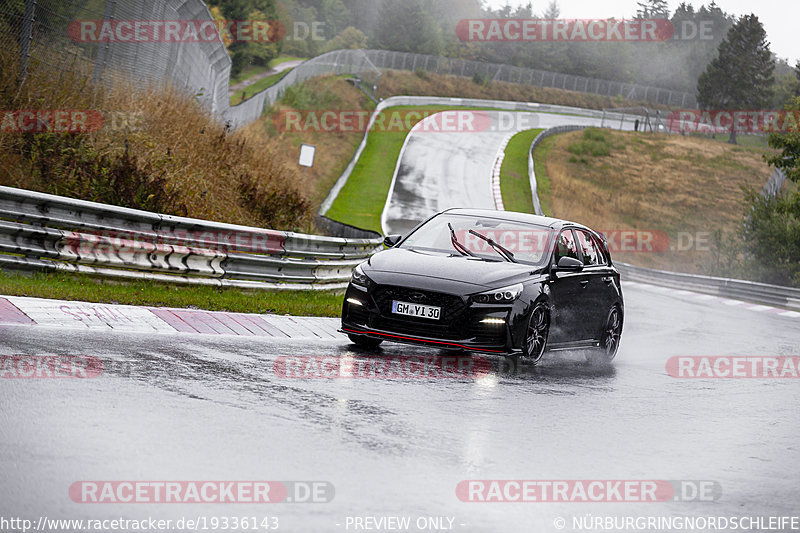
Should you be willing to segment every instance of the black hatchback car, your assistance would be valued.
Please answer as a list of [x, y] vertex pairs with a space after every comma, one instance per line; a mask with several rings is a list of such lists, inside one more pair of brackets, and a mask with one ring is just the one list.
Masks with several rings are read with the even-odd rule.
[[354, 270], [343, 304], [342, 329], [357, 346], [374, 347], [385, 341], [433, 346], [448, 349], [525, 356], [536, 364], [547, 351], [586, 349], [596, 360], [611, 361], [617, 353], [623, 325], [624, 306], [619, 273], [613, 265], [605, 237], [582, 225], [562, 220], [514, 212], [467, 209], [451, 209], [433, 216], [405, 236], [387, 236], [384, 244], [390, 248], [376, 254]]

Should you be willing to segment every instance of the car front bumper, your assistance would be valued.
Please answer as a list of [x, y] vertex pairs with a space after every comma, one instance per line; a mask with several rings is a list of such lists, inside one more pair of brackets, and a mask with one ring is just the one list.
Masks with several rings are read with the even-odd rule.
[[[346, 293], [343, 307], [341, 332], [353, 335], [362, 335], [387, 341], [457, 350], [461, 349], [473, 352], [501, 354], [514, 353], [508, 322], [512, 308], [499, 306], [469, 306], [466, 298], [450, 295], [441, 295], [442, 318], [435, 322], [395, 315], [390, 312], [392, 293], [384, 294], [379, 290], [367, 292], [351, 286]], [[488, 318], [492, 319], [492, 323], [483, 322]]]

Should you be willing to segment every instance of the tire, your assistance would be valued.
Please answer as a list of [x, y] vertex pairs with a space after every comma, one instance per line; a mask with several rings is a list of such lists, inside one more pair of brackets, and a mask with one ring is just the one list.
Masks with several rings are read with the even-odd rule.
[[616, 304], [609, 312], [601, 337], [599, 349], [595, 351], [595, 356], [591, 359], [596, 362], [609, 363], [614, 360], [618, 350], [620, 342], [623, 323], [623, 317], [622, 312]]
[[357, 346], [361, 348], [365, 348], [369, 349], [376, 348], [384, 341], [381, 339], [377, 339], [370, 337], [362, 335], [352, 334], [348, 334], [350, 341]]
[[534, 365], [539, 363], [543, 357], [546, 350], [549, 333], [550, 323], [550, 316], [548, 304], [541, 301], [536, 303], [533, 309], [529, 315], [523, 342], [523, 356]]

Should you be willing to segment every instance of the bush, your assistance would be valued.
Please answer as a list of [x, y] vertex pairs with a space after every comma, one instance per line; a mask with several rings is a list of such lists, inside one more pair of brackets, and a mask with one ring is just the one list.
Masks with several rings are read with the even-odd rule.
[[297, 110], [312, 110], [335, 109], [342, 105], [342, 100], [339, 94], [327, 89], [321, 90], [316, 90], [308, 85], [304, 84], [299, 84], [286, 89], [282, 99], [282, 104]]
[[485, 87], [490, 87], [492, 80], [488, 76], [480, 72], [476, 72], [472, 78], [473, 83], [480, 86]]
[[746, 191], [746, 195], [750, 209], [743, 233], [746, 252], [751, 262], [755, 275], [764, 282], [782, 285], [792, 285], [800, 287], [800, 193], [795, 192], [791, 193], [784, 192], [774, 197], [765, 197], [751, 189]]
[[[583, 131], [582, 139], [569, 144], [567, 149], [571, 153], [578, 157], [575, 160], [585, 164], [589, 162], [585, 156], [598, 157], [605, 157], [611, 155], [611, 146], [608, 134], [600, 129], [590, 128]], [[570, 161], [573, 161], [571, 157]]]

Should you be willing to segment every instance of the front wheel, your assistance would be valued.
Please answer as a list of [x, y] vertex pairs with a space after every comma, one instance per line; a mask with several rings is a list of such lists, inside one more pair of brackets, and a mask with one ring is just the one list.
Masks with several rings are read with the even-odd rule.
[[538, 302], [530, 313], [523, 346], [523, 355], [534, 364], [540, 363], [546, 348], [549, 333], [550, 319], [548, 306], [543, 302]]
[[602, 333], [600, 345], [596, 359], [600, 362], [610, 363], [615, 357], [619, 347], [623, 323], [621, 310], [615, 305], [610, 311]]
[[381, 339], [377, 339], [363, 335], [352, 334], [348, 334], [350, 341], [357, 346], [361, 348], [365, 348], [369, 349], [376, 348], [384, 341]]

